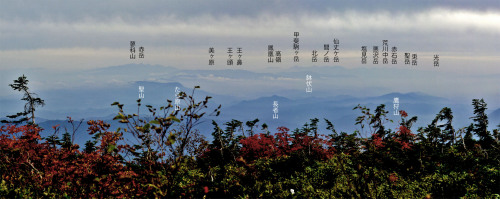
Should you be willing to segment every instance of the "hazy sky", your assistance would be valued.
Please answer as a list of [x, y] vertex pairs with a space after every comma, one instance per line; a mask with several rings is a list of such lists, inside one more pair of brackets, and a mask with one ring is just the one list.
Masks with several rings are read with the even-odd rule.
[[[210, 1], [134, 1], [128, 0], [108, 1], [25, 1], [3, 1], [0, 11], [0, 81], [2, 94], [9, 89], [6, 85], [22, 73], [37, 71], [58, 71], [55, 77], [52, 72], [38, 73], [32, 80], [34, 86], [44, 89], [63, 87], [78, 76], [78, 71], [134, 63], [156, 64], [184, 69], [241, 69], [257, 72], [286, 71], [296, 66], [307, 67], [316, 66], [320, 67], [341, 66], [354, 72], [367, 71], [363, 76], [373, 87], [391, 87], [384, 81], [389, 77], [397, 77], [401, 68], [416, 71], [417, 75], [401, 85], [418, 85], [414, 89], [434, 94], [444, 91], [450, 96], [464, 95], [474, 97], [481, 94], [500, 98], [500, 46], [500, 4], [496, 1], [288, 1], [275, 0], [233, 1], [228, 0]], [[389, 47], [398, 46], [398, 65], [371, 64], [372, 46], [381, 46], [384, 39], [389, 40]], [[323, 44], [329, 44], [332, 49], [334, 37], [340, 40], [340, 63], [323, 63], [321, 57], [324, 53]], [[243, 66], [226, 66], [227, 47], [243, 47]], [[267, 64], [267, 47], [270, 43], [283, 52], [283, 63]], [[129, 44], [132, 40], [145, 48], [145, 59], [129, 60]], [[300, 63], [293, 63], [293, 32], [300, 32]], [[404, 66], [402, 58], [404, 52], [418, 53], [418, 66]], [[215, 47], [215, 66], [208, 66], [208, 47]], [[368, 46], [368, 64], [361, 65], [361, 46]], [[311, 50], [318, 50], [320, 61], [316, 63], [311, 62]], [[440, 54], [440, 67], [433, 67], [433, 54]], [[428, 84], [425, 71], [435, 79], [444, 80], [434, 84]], [[384, 77], [370, 76], [374, 68], [384, 71]], [[357, 80], [343, 81], [342, 89], [348, 89]], [[329, 83], [322, 82], [327, 88]], [[477, 85], [484, 85], [480, 90]]]

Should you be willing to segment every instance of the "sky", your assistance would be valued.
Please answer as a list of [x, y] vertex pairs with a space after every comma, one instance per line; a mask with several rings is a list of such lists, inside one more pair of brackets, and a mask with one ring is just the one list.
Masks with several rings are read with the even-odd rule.
[[[196, 77], [214, 83], [206, 89], [216, 92], [224, 85], [227, 94], [241, 95], [242, 87], [262, 86], [269, 90], [302, 89], [306, 74], [321, 71], [338, 71], [330, 68], [339, 67], [348, 71], [346, 76], [356, 74], [355, 78], [337, 78], [336, 74], [324, 74], [323, 78], [313, 78], [314, 86], [321, 91], [352, 95], [382, 95], [386, 92], [410, 92], [419, 91], [438, 96], [468, 98], [486, 97], [492, 103], [500, 102], [500, 47], [500, 4], [496, 1], [352, 1], [285, 1], [279, 0], [231, 1], [227, 0], [205, 1], [132, 1], [128, 0], [94, 1], [20, 1], [3, 2], [0, 8], [0, 86], [0, 97], [12, 97], [14, 92], [7, 85], [22, 74], [28, 74], [33, 90], [104, 86], [144, 80], [179, 81], [189, 85], [189, 79], [180, 79], [178, 75], [173, 75], [172, 79], [139, 77], [126, 79], [82, 76], [82, 71], [129, 64], [144, 64], [170, 66], [195, 73], [200, 70], [214, 70], [213, 74]], [[274, 87], [262, 79], [236, 79], [218, 74], [217, 70], [235, 69], [263, 73], [279, 74], [292, 71], [304, 71], [303, 79], [292, 78], [288, 76], [274, 77]], [[371, 64], [372, 46], [382, 46], [382, 40], [388, 40], [389, 47], [396, 46], [398, 50], [399, 64]], [[311, 52], [317, 50], [321, 60], [324, 44], [329, 44], [332, 49], [334, 39], [339, 39], [339, 63], [311, 62]], [[226, 66], [227, 47], [243, 49], [243, 66]], [[284, 55], [282, 63], [267, 63], [267, 45], [272, 45]], [[129, 59], [129, 41], [145, 48], [145, 59]], [[293, 62], [293, 32], [300, 32], [300, 62]], [[404, 65], [402, 58], [405, 51], [418, 55], [418, 66]], [[361, 64], [361, 46], [368, 46], [368, 64]], [[215, 66], [208, 66], [210, 46], [215, 48]], [[439, 54], [439, 67], [433, 67], [433, 57]], [[371, 89], [381, 93], [366, 93]]]

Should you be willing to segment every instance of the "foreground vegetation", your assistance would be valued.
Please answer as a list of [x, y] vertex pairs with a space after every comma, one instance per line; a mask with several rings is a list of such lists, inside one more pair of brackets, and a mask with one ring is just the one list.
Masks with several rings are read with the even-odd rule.
[[[500, 147], [498, 128], [492, 132], [488, 131], [488, 119], [485, 113], [487, 103], [478, 99], [473, 99], [474, 115], [471, 126], [458, 129], [452, 126], [453, 111], [445, 106], [431, 123], [414, 131], [412, 125], [418, 120], [402, 110], [398, 129], [388, 129], [384, 126], [392, 121], [387, 119], [384, 105], [379, 106], [373, 111], [359, 105], [353, 109], [362, 113], [353, 124], [359, 126], [361, 130], [351, 133], [337, 132], [329, 120], [312, 119], [302, 127], [294, 130], [282, 127], [269, 131], [266, 124], [259, 125], [258, 119], [244, 123], [235, 119], [220, 125], [213, 121], [213, 140], [207, 141], [195, 127], [208, 115], [218, 116], [220, 107], [207, 113], [209, 97], [197, 102], [190, 94], [180, 93], [186, 107], [176, 111], [169, 100], [166, 106], [157, 108], [146, 106], [149, 110], [148, 117], [140, 117], [139, 113], [128, 114], [123, 111], [123, 104], [116, 102], [111, 105], [118, 107], [118, 114], [114, 119], [126, 124], [127, 128], [110, 130], [110, 125], [100, 121], [87, 120], [89, 134], [94, 136], [83, 148], [73, 143], [71, 132], [66, 132], [59, 138], [59, 126], [53, 126], [54, 134], [45, 138], [40, 137], [41, 128], [34, 123], [34, 109], [29, 109], [21, 116], [31, 116], [32, 122], [22, 125], [8, 123], [0, 128], [0, 197], [61, 198], [117, 197], [162, 198], [166, 197], [207, 198], [296, 198], [494, 198], [500, 198]], [[320, 122], [327, 123], [327, 129], [317, 129]], [[124, 140], [123, 134], [130, 134], [135, 140]], [[71, 125], [76, 122], [68, 118]], [[142, 106], [139, 99], [138, 106]]]

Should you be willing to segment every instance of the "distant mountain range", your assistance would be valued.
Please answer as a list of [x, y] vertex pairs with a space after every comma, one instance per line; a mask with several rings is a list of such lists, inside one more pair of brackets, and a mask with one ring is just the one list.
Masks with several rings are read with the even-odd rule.
[[[275, 89], [274, 94], [265, 94], [269, 91], [260, 92], [254, 85], [236, 85], [242, 86], [238, 93], [230, 91], [224, 91], [225, 87], [235, 86], [230, 84], [239, 84], [238, 79], [255, 80], [265, 86], [267, 80], [273, 82], [277, 79], [283, 78], [287, 79], [302, 78], [304, 71], [299, 70], [287, 71], [278, 74], [266, 73], [258, 73], [242, 70], [203, 70], [191, 71], [156, 65], [147, 65], [129, 64], [83, 71], [79, 75], [88, 76], [92, 79], [107, 78], [111, 80], [99, 86], [76, 86], [76, 88], [64, 88], [45, 90], [37, 92], [46, 102], [46, 106], [37, 109], [38, 123], [50, 133], [53, 126], [59, 124], [64, 127], [70, 128], [65, 120], [68, 115], [76, 120], [80, 118], [105, 120], [113, 125], [112, 130], [121, 125], [111, 119], [119, 112], [117, 108], [109, 105], [116, 101], [125, 104], [124, 108], [126, 113], [134, 113], [138, 110], [136, 101], [139, 97], [139, 85], [144, 87], [143, 109], [140, 110], [142, 114], [146, 113], [144, 106], [148, 104], [157, 107], [167, 104], [167, 99], [174, 100], [176, 87], [190, 94], [195, 84], [202, 87], [195, 92], [195, 99], [202, 100], [206, 96], [212, 97], [208, 112], [222, 103], [221, 115], [217, 117], [210, 117], [199, 126], [202, 133], [208, 138], [213, 130], [211, 123], [212, 119], [222, 125], [232, 119], [236, 119], [244, 122], [258, 118], [260, 127], [265, 122], [273, 132], [278, 126], [285, 126], [292, 129], [301, 127], [312, 118], [320, 118], [320, 129], [324, 130], [325, 125], [323, 118], [330, 120], [338, 131], [352, 132], [360, 127], [354, 125], [356, 117], [362, 114], [358, 110], [351, 110], [357, 105], [366, 106], [373, 111], [379, 104], [385, 104], [389, 119], [395, 120], [394, 124], [388, 124], [388, 128], [395, 129], [400, 117], [394, 115], [393, 98], [399, 98], [399, 110], [406, 110], [410, 116], [418, 115], [418, 121], [412, 130], [430, 123], [439, 111], [445, 107], [450, 107], [454, 115], [453, 125], [457, 128], [468, 126], [472, 121], [469, 117], [473, 116], [472, 97], [468, 103], [459, 103], [455, 100], [430, 95], [420, 92], [403, 93], [399, 92], [385, 92], [388, 94], [359, 97], [342, 94], [335, 95], [334, 90], [322, 89], [314, 87], [313, 93], [305, 93], [305, 83], [301, 79], [299, 87], [304, 89]], [[24, 104], [19, 99], [9, 98], [0, 98], [0, 117], [21, 111]], [[500, 122], [500, 108], [496, 109], [487, 101], [489, 107], [488, 112], [490, 128], [495, 128]], [[338, 77], [351, 75], [341, 67], [334, 67], [325, 69]], [[87, 126], [84, 122], [78, 133], [78, 140], [86, 140], [90, 138], [86, 133]], [[273, 119], [273, 101], [278, 101], [278, 119]], [[312, 73], [317, 81], [326, 77], [320, 70]], [[133, 75], [140, 77], [141, 81], [133, 81]]]
[[[438, 112], [445, 106], [452, 108], [454, 115], [453, 124], [455, 128], [465, 127], [473, 121], [469, 119], [473, 114], [471, 105], [449, 104], [447, 99], [428, 95], [421, 93], [391, 93], [381, 96], [362, 98], [358, 98], [347, 96], [342, 96], [331, 98], [312, 97], [307, 99], [291, 99], [276, 95], [265, 97], [261, 97], [251, 100], [243, 100], [235, 102], [228, 102], [230, 97], [214, 95], [199, 89], [195, 95], [195, 99], [202, 100], [203, 96], [217, 96], [206, 111], [210, 111], [219, 104], [223, 104], [220, 117], [209, 117], [198, 127], [204, 136], [210, 137], [213, 130], [211, 123], [212, 119], [218, 122], [221, 126], [232, 119], [236, 119], [244, 122], [259, 118], [258, 127], [265, 123], [273, 133], [278, 126], [285, 126], [292, 129], [301, 127], [312, 118], [319, 118], [321, 122], [319, 126], [321, 131], [327, 133], [325, 129], [326, 125], [322, 118], [330, 120], [337, 130], [351, 133], [360, 127], [354, 125], [356, 117], [361, 115], [359, 110], [352, 110], [358, 103], [369, 108], [373, 111], [378, 104], [386, 104], [386, 110], [389, 111], [388, 118], [394, 120], [394, 124], [387, 124], [388, 128], [396, 129], [400, 116], [394, 116], [393, 99], [397, 96], [400, 101], [399, 110], [406, 110], [410, 116], [418, 115], [418, 121], [413, 129], [429, 124]], [[90, 100], [83, 96], [71, 96], [63, 99], [75, 100], [74, 105], [78, 107], [84, 104], [105, 104], [110, 105], [113, 101], [113, 96], [117, 96], [118, 102], [125, 103], [126, 113], [134, 113], [138, 110], [134, 100], [138, 99], [133, 95], [137, 92], [135, 87], [139, 85], [145, 86], [145, 99], [142, 105], [150, 104], [156, 107], [162, 104], [166, 105], [166, 96], [174, 96], [175, 86], [184, 91], [191, 90], [178, 83], [143, 82], [135, 82], [133, 88], [125, 87], [107, 91], [111, 96], [99, 96], [106, 91], [89, 90], [95, 98]], [[112, 124], [112, 130], [123, 125], [111, 119], [118, 113], [117, 107], [110, 107], [106, 108], [101, 105], [102, 109], [95, 108], [87, 111], [83, 110], [78, 116], [88, 115], [78, 131], [76, 139], [78, 144], [83, 145], [85, 141], [91, 138], [87, 133], [86, 121], [92, 119], [99, 119]], [[52, 126], [59, 124], [63, 132], [65, 127], [72, 133], [71, 126], [63, 119], [50, 120], [38, 117], [38, 124], [47, 130], [41, 135], [47, 136], [53, 133]], [[500, 124], [500, 109], [488, 111], [491, 130]], [[273, 119], [273, 101], [278, 101], [278, 119]], [[72, 103], [60, 101], [60, 104], [70, 105]], [[67, 93], [59, 92], [59, 97], [63, 97]], [[102, 110], [100, 117], [92, 114], [98, 114]], [[147, 111], [141, 108], [143, 114]], [[121, 96], [116, 93], [127, 94]], [[54, 112], [55, 115], [63, 114]], [[44, 107], [39, 113], [43, 112]], [[75, 120], [77, 117], [72, 116]]]
[[[468, 118], [474, 115], [472, 105], [452, 104], [447, 99], [428, 95], [421, 93], [392, 93], [384, 95], [375, 97], [359, 98], [343, 96], [328, 98], [315, 98], [294, 100], [278, 96], [264, 97], [253, 100], [246, 100], [229, 107], [225, 110], [225, 114], [234, 117], [238, 117], [250, 119], [254, 118], [258, 118], [273, 127], [277, 127], [281, 125], [294, 128], [301, 126], [313, 118], [325, 118], [331, 121], [339, 131], [353, 132], [357, 128], [354, 124], [357, 117], [361, 115], [360, 110], [352, 110], [357, 105], [365, 106], [371, 109], [372, 113], [378, 105], [385, 104], [386, 110], [390, 112], [387, 114], [388, 118], [394, 120], [395, 124], [393, 125], [394, 129], [401, 116], [394, 115], [394, 111], [393, 101], [395, 97], [399, 97], [399, 110], [405, 110], [411, 116], [418, 116], [418, 120], [414, 127], [425, 126], [431, 122], [439, 111], [445, 107], [450, 107], [454, 114], [454, 119], [453, 124], [457, 127], [463, 127], [473, 122]], [[500, 108], [492, 112], [488, 110], [490, 123], [494, 127], [500, 123]], [[279, 120], [272, 120], [273, 109], [273, 101], [278, 101], [279, 107]]]

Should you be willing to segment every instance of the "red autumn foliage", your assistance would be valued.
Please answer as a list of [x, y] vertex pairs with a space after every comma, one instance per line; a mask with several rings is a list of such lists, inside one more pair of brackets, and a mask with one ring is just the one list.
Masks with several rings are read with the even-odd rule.
[[385, 145], [381, 137], [377, 134], [373, 134], [372, 137], [372, 142], [374, 146], [378, 149], [385, 147]]
[[415, 136], [416, 135], [410, 132], [412, 131], [405, 126], [401, 125], [398, 130], [396, 134], [397, 136], [394, 140], [400, 144], [402, 150], [406, 150], [411, 149], [411, 148], [413, 145], [412, 143], [414, 139]]
[[[30, 186], [24, 188], [31, 189], [35, 192], [38, 190], [55, 190], [60, 193], [74, 193], [73, 197], [102, 197], [106, 196], [121, 197], [140, 194], [143, 193], [141, 186], [136, 181], [137, 174], [125, 166], [117, 153], [111, 154], [106, 153], [107, 148], [110, 144], [114, 144], [121, 137], [114, 132], [108, 132], [106, 126], [110, 126], [100, 121], [89, 121], [89, 130], [94, 133], [98, 131], [102, 133], [102, 138], [101, 145], [95, 152], [89, 153], [84, 153], [78, 150], [76, 144], [68, 149], [61, 148], [61, 149], [51, 147], [47, 142], [42, 143], [38, 143], [41, 139], [39, 133], [42, 129], [33, 125], [16, 127], [12, 125], [2, 126], [0, 129], [0, 149], [2, 166], [9, 171], [2, 174], [2, 179], [6, 179], [9, 184], [23, 185]], [[118, 146], [115, 152], [118, 152], [124, 146]], [[22, 132], [22, 136], [16, 135]], [[28, 185], [24, 182], [30, 182]]]
[[395, 185], [396, 185], [396, 183], [398, 179], [398, 177], [396, 173], [391, 173], [389, 176], [389, 181]]
[[406, 111], [402, 110], [400, 110], [400, 113], [401, 117], [406, 118], [408, 115]]
[[274, 138], [274, 137], [266, 135], [267, 134], [257, 134], [243, 139], [239, 142], [244, 146], [241, 149], [241, 151], [242, 155], [251, 159], [256, 159], [260, 157], [264, 157], [268, 158], [270, 157], [274, 157], [281, 153], [276, 146], [276, 142]]
[[288, 134], [289, 129], [285, 127], [278, 127], [279, 133], [276, 133], [274, 137], [270, 135], [262, 134], [257, 134], [240, 140], [242, 147], [240, 151], [242, 156], [246, 159], [253, 160], [260, 158], [268, 158], [284, 156], [288, 156], [294, 153], [303, 152], [321, 159], [328, 159], [334, 154], [334, 150], [330, 143], [323, 134], [316, 137], [311, 136], [301, 133], [298, 134], [293, 137]]

